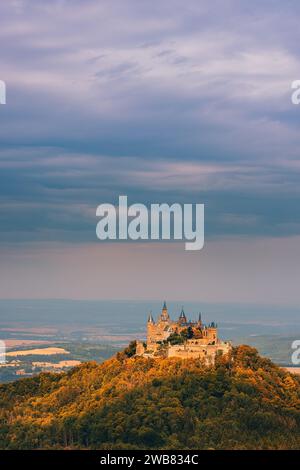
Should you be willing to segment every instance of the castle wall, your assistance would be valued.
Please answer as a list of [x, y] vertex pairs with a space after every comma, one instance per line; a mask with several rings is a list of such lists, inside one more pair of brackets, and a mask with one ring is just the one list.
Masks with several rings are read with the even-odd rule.
[[189, 340], [185, 343], [186, 344], [169, 346], [167, 350], [167, 357], [176, 357], [184, 359], [198, 359], [196, 358], [202, 359], [207, 364], [212, 364], [215, 362], [215, 358], [218, 352], [225, 354], [229, 352], [231, 348], [230, 343], [220, 342], [215, 345], [201, 344], [195, 341]]

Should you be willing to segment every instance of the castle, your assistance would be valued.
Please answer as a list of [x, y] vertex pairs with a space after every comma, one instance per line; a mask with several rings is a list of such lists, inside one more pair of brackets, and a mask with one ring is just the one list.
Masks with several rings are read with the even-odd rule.
[[136, 348], [136, 355], [147, 357], [175, 357], [184, 359], [191, 358], [201, 358], [207, 365], [214, 364], [216, 355], [227, 354], [231, 349], [231, 343], [222, 341], [218, 338], [218, 332], [217, 325], [213, 322], [208, 325], [202, 324], [201, 314], [199, 314], [199, 318], [197, 322], [188, 321], [183, 308], [177, 321], [171, 321], [165, 301], [161, 312], [156, 323], [150, 313], [147, 324], [147, 339], [146, 343], [138, 341]]

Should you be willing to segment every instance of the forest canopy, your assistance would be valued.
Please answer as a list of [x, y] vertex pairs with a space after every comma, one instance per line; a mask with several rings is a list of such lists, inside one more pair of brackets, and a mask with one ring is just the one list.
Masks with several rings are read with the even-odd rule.
[[300, 379], [275, 365], [270, 360], [260, 357], [255, 349], [245, 346], [234, 348], [230, 356], [218, 358], [214, 367], [206, 367], [200, 360], [162, 359], [152, 359], [133, 356], [134, 345], [130, 345], [124, 352], [101, 364], [90, 362], [81, 365], [64, 374], [43, 373], [35, 377], [0, 386], [0, 448], [5, 449], [59, 449], [63, 448], [102, 449], [296, 449], [300, 447]]

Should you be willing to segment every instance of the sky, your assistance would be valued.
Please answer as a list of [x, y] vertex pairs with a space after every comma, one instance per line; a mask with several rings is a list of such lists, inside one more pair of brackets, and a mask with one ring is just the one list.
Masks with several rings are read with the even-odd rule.
[[[7, 105], [0, 105], [0, 298], [84, 298], [187, 299], [203, 301], [268, 303], [279, 305], [299, 305], [300, 297], [297, 282], [300, 276], [300, 158], [300, 107], [291, 103], [291, 83], [300, 78], [299, 24], [300, 4], [296, 1], [189, 0], [165, 0], [151, 2], [142, 0], [15, 0], [0, 4], [0, 77], [7, 85]], [[120, 194], [128, 195], [129, 202], [158, 203], [205, 203], [205, 247], [200, 253], [186, 253], [182, 244], [104, 244], [96, 239], [96, 206], [106, 202], [116, 204]]]

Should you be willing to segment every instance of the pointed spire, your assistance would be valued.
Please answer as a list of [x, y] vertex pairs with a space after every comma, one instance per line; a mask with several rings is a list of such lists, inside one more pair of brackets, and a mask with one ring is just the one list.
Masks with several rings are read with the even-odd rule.
[[148, 318], [148, 323], [154, 323], [154, 320], [152, 315], [152, 311], [150, 311]]
[[167, 308], [166, 301], [164, 301], [162, 311], [160, 318], [163, 321], [167, 321], [169, 320], [169, 316]]
[[182, 323], [187, 323], [187, 319], [185, 314], [183, 306], [182, 305], [182, 309], [179, 317], [179, 321], [182, 325]]

